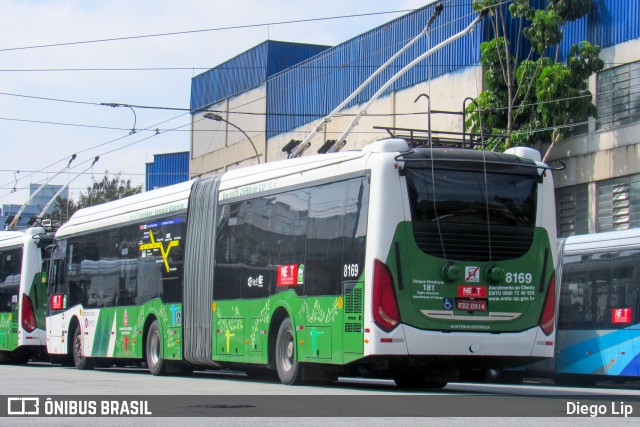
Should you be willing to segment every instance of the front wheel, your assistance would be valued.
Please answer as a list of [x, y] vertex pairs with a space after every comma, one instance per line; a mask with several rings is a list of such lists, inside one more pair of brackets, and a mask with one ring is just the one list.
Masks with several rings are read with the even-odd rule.
[[93, 369], [93, 363], [88, 358], [84, 356], [82, 347], [83, 341], [81, 327], [77, 326], [74, 332], [73, 345], [72, 343], [73, 362], [76, 368], [80, 370], [86, 370]]
[[162, 338], [159, 325], [157, 320], [154, 320], [149, 330], [146, 341], [146, 360], [151, 374], [155, 376], [166, 375], [166, 362], [162, 357]]
[[278, 332], [275, 349], [275, 359], [277, 368], [278, 376], [282, 384], [291, 385], [300, 383], [302, 379], [302, 368], [296, 359], [295, 350], [295, 340], [292, 325], [290, 318], [285, 318], [280, 325]]

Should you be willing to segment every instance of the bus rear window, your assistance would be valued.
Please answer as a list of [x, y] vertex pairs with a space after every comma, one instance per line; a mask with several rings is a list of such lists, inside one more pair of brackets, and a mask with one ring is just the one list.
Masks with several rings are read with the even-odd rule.
[[535, 225], [536, 197], [536, 183], [535, 176], [492, 173], [485, 174], [481, 171], [452, 170], [434, 169], [432, 174], [431, 169], [407, 169], [407, 176], [411, 205], [412, 221], [439, 221], [449, 223], [467, 223], [531, 227]]
[[536, 218], [537, 174], [525, 174], [503, 173], [494, 170], [485, 174], [483, 170], [474, 170], [447, 168], [421, 168], [406, 168], [406, 173], [411, 215], [416, 243], [424, 252], [434, 256], [451, 259], [480, 261], [512, 259], [523, 255], [531, 246]]

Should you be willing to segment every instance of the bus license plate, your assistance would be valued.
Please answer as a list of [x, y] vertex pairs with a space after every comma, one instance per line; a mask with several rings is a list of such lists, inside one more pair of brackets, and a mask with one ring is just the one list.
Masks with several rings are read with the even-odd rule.
[[487, 301], [485, 300], [461, 299], [457, 299], [457, 310], [464, 311], [487, 311]]

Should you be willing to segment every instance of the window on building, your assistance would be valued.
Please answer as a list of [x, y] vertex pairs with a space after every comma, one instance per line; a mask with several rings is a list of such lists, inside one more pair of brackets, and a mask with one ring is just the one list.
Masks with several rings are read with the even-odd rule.
[[634, 175], [632, 176], [622, 177], [599, 182], [597, 184], [597, 232], [601, 232], [627, 229], [640, 227], [640, 175]]
[[598, 112], [598, 119], [597, 123], [598, 129], [606, 129], [634, 122], [640, 120], [640, 61], [635, 62], [612, 68], [600, 72], [598, 76], [597, 106]]
[[563, 188], [556, 190], [556, 206], [558, 214], [557, 219], [557, 228], [559, 237], [566, 237], [579, 234], [587, 234], [589, 231], [588, 226], [589, 222], [588, 205], [589, 198], [588, 193], [588, 184], [582, 184]]

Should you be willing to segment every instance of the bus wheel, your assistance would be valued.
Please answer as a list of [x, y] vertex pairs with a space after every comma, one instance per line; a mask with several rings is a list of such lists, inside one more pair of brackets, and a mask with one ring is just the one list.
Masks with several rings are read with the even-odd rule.
[[426, 376], [426, 371], [417, 371], [401, 370], [393, 373], [392, 377], [394, 381], [399, 388], [416, 388], [423, 387], [425, 382]]
[[146, 356], [147, 364], [152, 375], [157, 376], [166, 374], [166, 361], [161, 357], [162, 347], [162, 341], [159, 324], [155, 319], [149, 330], [146, 341]]
[[4, 351], [0, 351], [0, 363], [7, 363], [16, 365], [20, 365], [27, 364], [30, 359], [29, 354], [20, 352], [17, 350], [12, 352]]
[[93, 365], [89, 359], [83, 355], [82, 341], [83, 341], [81, 329], [78, 325], [74, 332], [73, 345], [72, 343], [73, 360], [75, 367], [80, 370], [86, 370], [93, 369]]
[[441, 389], [447, 386], [448, 382], [446, 381], [425, 381], [422, 386], [423, 388], [436, 389]]
[[291, 321], [288, 317], [282, 321], [278, 332], [275, 349], [275, 359], [277, 368], [278, 376], [282, 384], [291, 385], [300, 383], [302, 378], [302, 368], [296, 359], [294, 333]]

